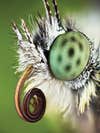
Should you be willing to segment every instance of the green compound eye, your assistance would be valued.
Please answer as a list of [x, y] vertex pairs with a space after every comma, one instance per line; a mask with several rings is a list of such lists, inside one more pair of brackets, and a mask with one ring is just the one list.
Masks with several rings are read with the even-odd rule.
[[89, 60], [90, 52], [90, 43], [86, 36], [79, 32], [70, 31], [72, 32], [65, 33], [57, 37], [54, 41], [50, 49], [49, 58], [49, 60], [50, 68], [52, 72], [55, 77], [61, 80], [71, 80], [77, 78], [82, 72], [86, 66]]

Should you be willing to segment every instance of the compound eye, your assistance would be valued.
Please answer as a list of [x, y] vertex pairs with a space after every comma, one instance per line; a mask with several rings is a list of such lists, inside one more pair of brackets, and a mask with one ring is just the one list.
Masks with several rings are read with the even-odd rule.
[[80, 32], [76, 32], [72, 31], [71, 32], [65, 33], [57, 37], [54, 41], [50, 49], [49, 58], [49, 63], [52, 74], [57, 78], [61, 80], [72, 80], [78, 77], [82, 72], [85, 68], [89, 60], [90, 52], [90, 43], [87, 37], [81, 33]]

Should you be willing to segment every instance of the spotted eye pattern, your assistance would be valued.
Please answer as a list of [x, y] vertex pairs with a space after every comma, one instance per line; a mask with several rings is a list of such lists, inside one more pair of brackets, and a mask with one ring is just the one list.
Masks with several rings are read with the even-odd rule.
[[52, 72], [55, 77], [61, 80], [71, 80], [79, 76], [85, 68], [88, 62], [90, 53], [90, 43], [86, 36], [79, 32], [71, 31], [72, 32], [65, 33], [57, 37], [53, 43], [50, 50], [49, 59], [50, 63], [49, 61], [50, 67]]

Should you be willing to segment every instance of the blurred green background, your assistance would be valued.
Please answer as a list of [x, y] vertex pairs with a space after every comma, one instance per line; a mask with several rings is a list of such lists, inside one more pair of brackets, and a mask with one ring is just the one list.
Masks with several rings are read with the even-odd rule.
[[[33, 17], [36, 16], [38, 11], [40, 11], [44, 17], [45, 13], [44, 8], [42, 1], [43, 0], [0, 0], [0, 133], [16, 133], [20, 132], [27, 133], [60, 133], [64, 132], [64, 130], [61, 126], [59, 122], [56, 118], [49, 116], [45, 116], [40, 122], [33, 124], [27, 123], [20, 119], [17, 114], [15, 109], [14, 100], [14, 95], [16, 84], [18, 80], [18, 76], [14, 74], [14, 71], [13, 66], [15, 66], [16, 62], [16, 53], [14, 48], [15, 40], [11, 27], [11, 23], [13, 20], [20, 24], [20, 18], [24, 18], [27, 22], [28, 15], [32, 13]], [[75, 12], [77, 13], [81, 11], [85, 11], [86, 12], [91, 5], [91, 1], [87, 0], [81, 1], [83, 0], [58, 0], [58, 3], [61, 16], [63, 16], [67, 13], [68, 15], [68, 12]], [[70, 132], [69, 130], [68, 133]]]

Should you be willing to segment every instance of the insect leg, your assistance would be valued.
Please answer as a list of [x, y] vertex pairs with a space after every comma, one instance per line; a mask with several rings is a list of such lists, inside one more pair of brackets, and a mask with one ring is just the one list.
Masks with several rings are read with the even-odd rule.
[[50, 24], [52, 24], [52, 20], [51, 16], [52, 16], [51, 10], [49, 5], [48, 0], [43, 0], [46, 11], [47, 19], [49, 20]]
[[52, 0], [52, 2], [54, 6], [55, 14], [59, 27], [61, 27], [61, 23], [60, 16], [57, 4], [57, 1], [56, 0]]
[[21, 20], [22, 24], [22, 28], [24, 32], [25, 36], [30, 43], [33, 43], [33, 40], [31, 35], [28, 29], [24, 20], [22, 18]]
[[22, 38], [22, 35], [18, 29], [16, 24], [17, 23], [13, 22], [12, 25], [13, 30], [16, 34], [19, 41], [20, 43], [23, 39]]

